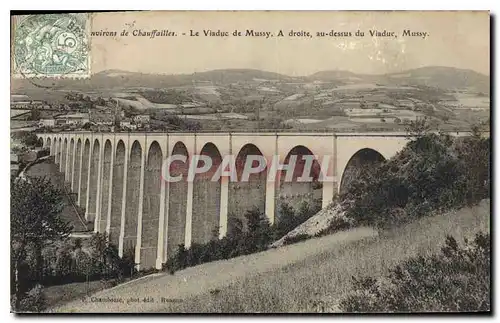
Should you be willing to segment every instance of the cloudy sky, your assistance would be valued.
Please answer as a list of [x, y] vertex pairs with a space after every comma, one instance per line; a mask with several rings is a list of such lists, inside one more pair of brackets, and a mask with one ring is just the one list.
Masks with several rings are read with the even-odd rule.
[[[376, 74], [401, 71], [424, 66], [437, 65], [471, 69], [489, 76], [490, 54], [489, 16], [487, 12], [429, 12], [425, 13], [407, 12], [130, 12], [126, 13], [100, 13], [93, 16], [92, 31], [117, 31], [117, 37], [92, 37], [92, 72], [96, 73], [104, 70], [115, 69], [147, 73], [181, 74], [226, 68], [247, 68], [258, 69], [296, 76], [306, 75], [325, 70], [346, 70], [358, 73]], [[261, 32], [268, 31], [276, 35], [282, 30], [285, 37], [203, 37], [203, 30], [234, 32], [239, 29], [244, 34], [247, 29]], [[120, 32], [125, 29], [131, 34], [134, 30], [149, 31], [157, 29], [176, 32], [178, 37], [119, 37]], [[356, 33], [357, 29], [365, 33], [364, 37], [315, 37], [318, 31], [327, 32], [331, 31]], [[397, 37], [370, 37], [369, 30], [396, 32]], [[406, 28], [414, 32], [428, 32], [426, 37], [404, 37], [403, 32]], [[290, 37], [288, 32], [309, 31], [313, 37]], [[189, 37], [190, 30], [199, 31], [201, 37]]]

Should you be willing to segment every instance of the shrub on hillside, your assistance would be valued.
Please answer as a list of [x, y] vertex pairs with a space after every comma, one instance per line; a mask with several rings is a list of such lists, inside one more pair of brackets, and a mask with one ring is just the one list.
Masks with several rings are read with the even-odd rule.
[[32, 148], [39, 144], [38, 138], [34, 132], [26, 131], [19, 131], [11, 134], [12, 138], [15, 139], [19, 139], [24, 146]]
[[73, 282], [104, 279], [104, 280], [119, 279], [125, 277], [129, 277], [135, 274], [134, 263], [129, 257], [126, 252], [122, 258], [119, 257], [117, 248], [109, 242], [104, 234], [97, 233], [88, 241], [89, 246], [83, 250], [81, 241], [77, 241], [67, 240], [59, 243], [58, 245], [45, 247], [42, 253], [42, 261], [43, 265], [41, 270], [37, 270], [36, 263], [33, 258], [33, 252], [29, 250], [25, 268], [23, 274], [25, 281], [28, 282], [28, 286], [34, 286], [39, 283], [45, 286], [58, 285]]
[[283, 244], [286, 245], [292, 244], [312, 238], [311, 237], [310, 235], [306, 233], [302, 233], [294, 236], [285, 237]]
[[353, 223], [348, 219], [344, 216], [339, 216], [341, 217], [337, 217], [333, 218], [327, 227], [317, 233], [315, 236], [319, 237], [322, 236], [335, 233], [343, 230], [347, 230], [353, 227]]
[[340, 302], [340, 308], [346, 312], [429, 312], [490, 311], [490, 234], [478, 233], [473, 241], [465, 241], [465, 245], [461, 247], [453, 237], [448, 236], [440, 254], [413, 257], [392, 269], [389, 274], [382, 278], [364, 277], [353, 278], [354, 291]]
[[17, 311], [22, 312], [41, 312], [47, 308], [47, 304], [43, 290], [43, 287], [39, 284], [37, 284], [24, 296], [20, 302], [19, 309], [18, 307]]
[[[282, 204], [280, 213], [281, 215], [274, 225], [270, 225], [266, 215], [255, 209], [246, 212], [244, 222], [234, 217], [230, 217], [227, 235], [219, 240], [216, 235], [211, 241], [203, 244], [193, 243], [189, 249], [186, 249], [184, 245], [179, 245], [178, 249], [174, 255], [170, 257], [165, 265], [165, 269], [172, 273], [178, 270], [203, 263], [245, 255], [266, 250], [272, 242], [280, 238], [315, 214], [319, 210], [314, 206], [304, 203], [297, 210], [287, 204]], [[292, 243], [306, 239], [302, 237], [298, 240], [289, 240], [288, 243]]]
[[243, 226], [236, 225], [230, 230], [226, 236], [221, 239], [215, 237], [205, 244], [193, 243], [189, 249], [185, 249], [185, 245], [181, 244], [174, 256], [170, 257], [165, 265], [165, 269], [172, 273], [178, 270], [188, 267], [197, 265], [202, 263], [231, 258], [265, 250], [273, 239], [271, 228], [266, 216], [255, 210], [249, 210], [245, 215], [247, 230], [243, 232]]
[[309, 203], [304, 201], [296, 208], [287, 203], [281, 203], [278, 211], [279, 217], [276, 221], [272, 228], [275, 241], [281, 238], [294, 229], [298, 226], [306, 221], [314, 215], [321, 209], [320, 205], [313, 203]]
[[435, 211], [442, 211], [473, 204], [489, 196], [489, 164], [490, 144], [489, 140], [476, 135], [466, 138], [457, 139], [445, 134], [426, 133], [418, 136], [412, 140], [394, 157], [384, 162], [377, 167], [362, 171], [360, 175], [352, 180], [342, 194], [341, 198], [344, 204], [347, 217], [362, 225], [384, 226], [402, 223], [412, 219], [427, 215]]

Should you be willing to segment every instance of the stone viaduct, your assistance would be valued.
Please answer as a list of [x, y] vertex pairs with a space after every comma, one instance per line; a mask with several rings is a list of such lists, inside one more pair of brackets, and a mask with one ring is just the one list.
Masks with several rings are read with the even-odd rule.
[[[94, 232], [106, 232], [118, 247], [120, 256], [127, 252], [134, 252], [136, 262], [141, 268], [160, 267], [181, 243], [188, 249], [192, 243], [204, 243], [212, 238], [225, 236], [232, 218], [241, 218], [246, 211], [256, 208], [267, 216], [270, 222], [279, 221], [279, 204], [281, 200], [317, 200], [323, 207], [329, 204], [342, 187], [346, 171], [349, 167], [390, 158], [403, 148], [407, 140], [405, 133], [277, 133], [273, 132], [245, 133], [120, 133], [65, 132], [61, 133], [37, 133], [44, 146], [48, 147], [76, 198], [76, 203], [86, 210], [85, 219], [94, 222]], [[203, 154], [211, 156], [216, 165], [225, 155], [234, 155], [239, 162], [245, 161], [247, 155], [262, 155], [267, 159], [278, 154], [280, 164], [287, 165], [290, 155], [297, 155], [299, 164], [302, 155], [315, 155], [314, 166], [326, 155], [331, 156], [326, 165], [328, 180], [319, 183], [316, 176], [312, 182], [285, 182], [279, 170], [274, 181], [266, 180], [266, 172], [251, 175], [248, 182], [232, 182], [227, 176], [214, 183], [202, 174], [196, 175], [193, 181], [168, 182], [162, 179], [161, 172], [163, 161], [169, 156], [175, 154], [190, 156]], [[187, 163], [180, 162], [174, 170], [179, 174], [187, 174]]]

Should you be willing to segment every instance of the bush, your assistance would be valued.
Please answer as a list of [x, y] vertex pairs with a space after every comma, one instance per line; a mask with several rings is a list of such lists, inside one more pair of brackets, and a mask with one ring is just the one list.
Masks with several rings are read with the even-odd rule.
[[321, 209], [320, 205], [313, 203], [309, 203], [304, 201], [300, 204], [298, 208], [294, 208], [289, 204], [285, 202], [281, 202], [278, 212], [279, 216], [272, 228], [275, 241], [281, 238], [294, 229], [298, 226], [306, 221], [314, 215]]
[[347, 186], [340, 195], [347, 217], [353, 220], [357, 225], [370, 225], [381, 227], [396, 225], [437, 212], [458, 208], [476, 203], [489, 196], [489, 167], [490, 141], [477, 135], [465, 138], [454, 138], [445, 134], [428, 133], [420, 135], [408, 143], [396, 156], [369, 170], [362, 170]]
[[348, 221], [345, 217], [335, 217], [330, 223], [328, 227], [322, 230], [315, 235], [316, 236], [318, 237], [326, 235], [331, 234], [344, 230], [350, 229], [353, 225], [352, 223]]
[[292, 244], [309, 239], [312, 237], [308, 234], [304, 233], [303, 234], [299, 234], [294, 236], [285, 237], [283, 244], [286, 245]]
[[[261, 213], [256, 209], [250, 210], [245, 213], [243, 220], [231, 216], [228, 225], [228, 234], [220, 240], [215, 235], [213, 240], [203, 244], [193, 243], [188, 250], [183, 244], [179, 245], [175, 254], [169, 258], [163, 268], [172, 274], [177, 270], [207, 262], [231, 258], [267, 250], [272, 242], [282, 237], [287, 233], [308, 219], [318, 211], [318, 207], [313, 204], [302, 203], [297, 210], [287, 204], [281, 204], [281, 215], [274, 225], [270, 224], [265, 214]], [[292, 243], [304, 240], [310, 236], [306, 236], [289, 239], [287, 243]]]
[[354, 292], [341, 300], [340, 306], [343, 311], [350, 312], [437, 312], [490, 311], [490, 234], [478, 233], [473, 241], [465, 241], [465, 245], [461, 247], [453, 237], [448, 236], [440, 254], [428, 256], [420, 256], [411, 258], [391, 270], [387, 276], [378, 279], [371, 277], [353, 277]]
[[26, 131], [18, 131], [20, 132], [16, 132], [11, 135], [13, 139], [19, 139], [24, 146], [32, 148], [39, 144], [39, 142], [38, 138], [34, 132]]
[[121, 279], [132, 276], [136, 273], [134, 259], [132, 249], [132, 258], [126, 250], [124, 256], [120, 259], [116, 246], [112, 245], [104, 234], [97, 233], [91, 237], [88, 249], [82, 250], [82, 244], [81, 240], [77, 240], [73, 241], [69, 240], [62, 242], [58, 246], [46, 247], [43, 251], [42, 255], [43, 261], [43, 267], [41, 271], [37, 271], [33, 259], [32, 253], [28, 254], [26, 264], [23, 270], [23, 276], [27, 286], [31, 288], [37, 283], [41, 283], [45, 286], [57, 285], [74, 282], [80, 282], [90, 280], [102, 280]]
[[46, 309], [46, 300], [43, 291], [43, 287], [39, 284], [38, 284], [29, 291], [21, 301], [19, 307], [16, 311], [23, 312], [40, 312]]
[[305, 204], [297, 211], [285, 203], [282, 207], [282, 215], [275, 225], [270, 225], [266, 215], [261, 213], [256, 209], [245, 212], [245, 220], [234, 219], [228, 223], [228, 233], [224, 238], [220, 239], [215, 238], [204, 244], [193, 243], [189, 249], [185, 249], [184, 245], [179, 245], [177, 252], [171, 257], [168, 260], [163, 268], [173, 274], [177, 270], [207, 262], [231, 258], [267, 250], [270, 244], [277, 239], [280, 238], [306, 220], [316, 212], [313, 207]]

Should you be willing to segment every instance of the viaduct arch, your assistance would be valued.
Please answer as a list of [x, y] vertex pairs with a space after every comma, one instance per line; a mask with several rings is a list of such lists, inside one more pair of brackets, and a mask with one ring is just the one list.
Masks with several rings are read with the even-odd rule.
[[263, 164], [264, 168], [260, 173], [252, 173], [247, 178], [243, 178], [243, 171], [246, 165], [255, 168], [259, 166], [259, 162], [247, 157], [251, 155], [264, 157], [260, 149], [254, 144], [248, 143], [241, 148], [235, 158], [236, 174], [238, 181], [229, 183], [229, 194], [232, 198], [229, 200], [228, 221], [228, 233], [235, 234], [241, 231], [248, 231], [245, 214], [254, 211], [263, 214], [265, 213], [266, 191], [266, 185], [268, 166]]
[[102, 165], [101, 182], [102, 180], [101, 188], [101, 192], [100, 205], [98, 205], [99, 227], [99, 232], [109, 232], [109, 229], [107, 230], [109, 202], [109, 195], [111, 182], [110, 181], [111, 175], [112, 149], [112, 145], [109, 139], [105, 141], [104, 150], [104, 157]]
[[369, 148], [364, 148], [357, 151], [349, 160], [342, 174], [340, 182], [340, 187], [339, 191], [342, 195], [345, 191], [349, 185], [355, 178], [359, 176], [362, 171], [366, 171], [370, 169], [373, 165], [379, 164], [386, 160], [383, 155], [378, 152], [377, 150]]
[[186, 162], [178, 160], [171, 163], [170, 166], [170, 173], [172, 177], [182, 176], [181, 180], [177, 182], [168, 182], [168, 198], [166, 201], [168, 213], [167, 226], [167, 240], [166, 254], [169, 255], [175, 253], [179, 245], [185, 245], [186, 219], [187, 202], [188, 188], [188, 180], [187, 182], [189, 159], [189, 154], [185, 144], [179, 141], [174, 144], [171, 155], [181, 155], [186, 157]]
[[82, 160], [82, 166], [80, 177], [80, 183], [81, 181], [79, 192], [79, 199], [78, 201], [80, 206], [87, 207], [87, 199], [88, 193], [87, 195], [88, 181], [89, 170], [90, 158], [90, 140], [86, 139], [85, 141]]
[[319, 180], [320, 172], [320, 165], [317, 160], [316, 156], [308, 147], [299, 145], [292, 148], [287, 154], [284, 160], [284, 164], [290, 169], [279, 171], [279, 197], [277, 201], [278, 205], [278, 209], [276, 221], [279, 221], [280, 214], [279, 212], [282, 205], [286, 204], [296, 209], [305, 203], [311, 206], [318, 204], [318, 209], [321, 205], [322, 193], [322, 184]]
[[[217, 172], [222, 161], [222, 157], [218, 149], [213, 143], [210, 142], [205, 144], [198, 155], [208, 156], [213, 161], [211, 166], [205, 173], [194, 175], [193, 188], [193, 200], [192, 223], [192, 235], [191, 240], [195, 243], [205, 243], [219, 236], [220, 223], [219, 225], [221, 189], [221, 180], [213, 181], [212, 179]], [[204, 163], [202, 160], [198, 160], [198, 167], [202, 167]]]
[[156, 262], [157, 254], [159, 216], [161, 207], [162, 177], [161, 173], [163, 157], [160, 145], [155, 141], [153, 141], [148, 151], [146, 165], [144, 173], [144, 189], [143, 202], [142, 223], [141, 244], [140, 263], [147, 267], [154, 267]]
[[[85, 218], [90, 221], [92, 221], [97, 218], [98, 206], [99, 180], [100, 182], [100, 161], [101, 157], [100, 144], [98, 139], [95, 139], [92, 146], [92, 151], [89, 164], [88, 185], [87, 189], [88, 199]], [[99, 226], [99, 222], [94, 225]]]
[[68, 153], [67, 144], [67, 139], [64, 139], [62, 145], [60, 157], [61, 162], [60, 163], [60, 172], [64, 174], [65, 174], [66, 169], [67, 151]]
[[72, 178], [74, 166], [74, 153], [75, 145], [74, 138], [71, 138], [70, 141], [68, 153], [68, 157], [66, 169], [65, 173], [66, 181], [66, 182], [70, 183], [69, 184], [71, 188], [72, 182]]
[[81, 139], [78, 139], [76, 145], [75, 153], [74, 158], [74, 162], [73, 164], [74, 166], [72, 170], [72, 183], [71, 187], [72, 191], [78, 193], [80, 189], [80, 175], [81, 163], [82, 143]]
[[123, 249], [128, 251], [133, 250], [136, 254], [135, 248], [137, 241], [139, 203], [141, 186], [140, 184], [142, 175], [142, 168], [143, 160], [142, 147], [138, 141], [134, 141], [130, 153], [127, 175], [125, 202], [124, 234], [123, 241]]
[[112, 168], [112, 179], [110, 184], [111, 194], [111, 204], [109, 227], [108, 232], [110, 241], [118, 247], [120, 243], [122, 216], [122, 205], [124, 192], [125, 168], [125, 145], [123, 140], [119, 140], [116, 149], [114, 161]]

